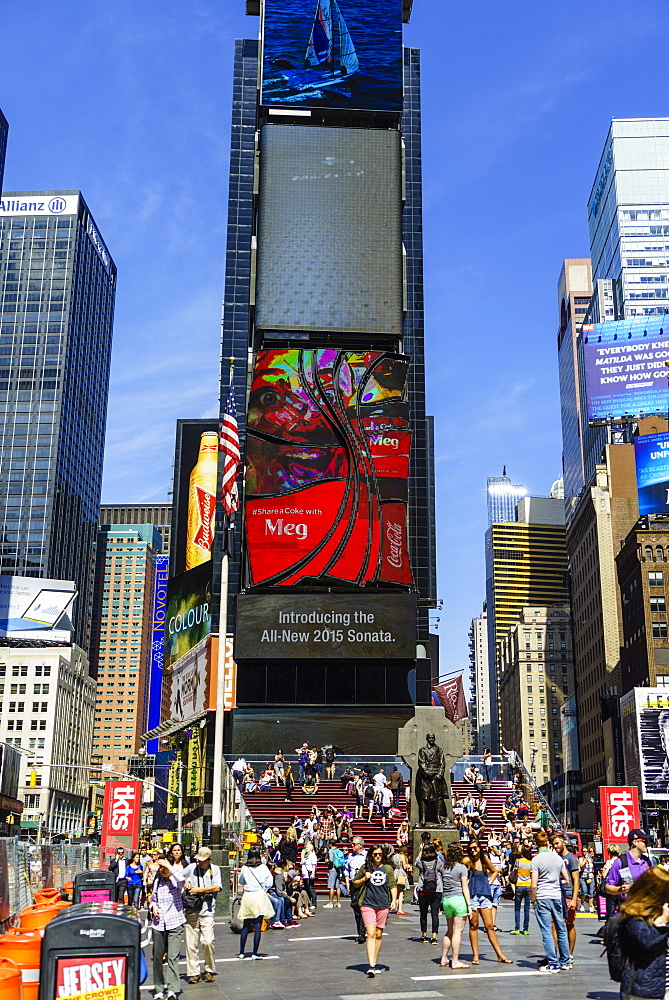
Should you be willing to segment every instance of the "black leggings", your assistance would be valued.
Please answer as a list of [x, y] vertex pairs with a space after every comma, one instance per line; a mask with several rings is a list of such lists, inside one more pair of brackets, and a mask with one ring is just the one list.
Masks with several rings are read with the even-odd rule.
[[435, 892], [421, 892], [418, 893], [418, 899], [420, 914], [420, 928], [423, 935], [427, 933], [427, 919], [428, 909], [430, 910], [432, 922], [432, 934], [437, 935], [439, 927], [439, 914], [441, 906], [441, 893]]
[[254, 927], [253, 950], [253, 954], [257, 954], [261, 939], [263, 918], [260, 916], [256, 918], [248, 918], [244, 920], [240, 936], [240, 954], [244, 953], [246, 943], [251, 927]]

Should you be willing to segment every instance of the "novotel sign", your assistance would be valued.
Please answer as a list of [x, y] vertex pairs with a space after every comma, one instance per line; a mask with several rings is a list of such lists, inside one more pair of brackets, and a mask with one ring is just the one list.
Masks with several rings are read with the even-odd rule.
[[80, 199], [79, 195], [27, 194], [20, 193], [6, 195], [0, 199], [0, 216], [49, 216], [54, 217], [78, 214]]

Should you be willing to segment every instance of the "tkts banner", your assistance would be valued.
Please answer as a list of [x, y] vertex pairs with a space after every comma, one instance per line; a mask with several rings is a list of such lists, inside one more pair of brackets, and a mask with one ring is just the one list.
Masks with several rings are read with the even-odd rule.
[[142, 783], [138, 781], [125, 781], [111, 780], [106, 782], [105, 789], [103, 821], [101, 840], [101, 861], [106, 847], [123, 847], [127, 851], [133, 849], [137, 844], [139, 836], [142, 794]]
[[373, 582], [410, 586], [413, 582], [407, 543], [407, 499], [411, 437], [406, 396], [408, 357], [376, 351], [296, 350], [283, 349], [258, 352], [248, 411], [245, 523], [250, 585], [268, 584], [289, 586], [314, 580], [336, 580], [360, 586]]
[[600, 797], [602, 824], [602, 836], [604, 844], [612, 843], [627, 842], [629, 831], [641, 827], [638, 799], [638, 789], [633, 786], [601, 786], [600, 791]]

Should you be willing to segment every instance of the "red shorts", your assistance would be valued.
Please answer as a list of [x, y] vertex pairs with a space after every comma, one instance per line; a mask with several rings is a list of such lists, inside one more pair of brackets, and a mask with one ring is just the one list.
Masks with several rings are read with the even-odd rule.
[[361, 914], [365, 927], [374, 925], [378, 928], [384, 928], [386, 924], [389, 912], [388, 908], [378, 910], [370, 906], [362, 905], [360, 909]]

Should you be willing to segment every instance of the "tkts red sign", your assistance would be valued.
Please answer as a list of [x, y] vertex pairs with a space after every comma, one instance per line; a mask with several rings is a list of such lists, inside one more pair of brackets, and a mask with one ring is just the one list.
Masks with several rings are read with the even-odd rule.
[[604, 844], [626, 842], [630, 831], [640, 827], [640, 816], [638, 800], [638, 789], [634, 786], [601, 786], [600, 791], [600, 797], [602, 824], [602, 835]]
[[139, 838], [142, 792], [142, 783], [134, 781], [113, 781], [106, 782], [101, 843], [104, 850], [107, 845], [119, 846], [130, 849], [136, 846]]

